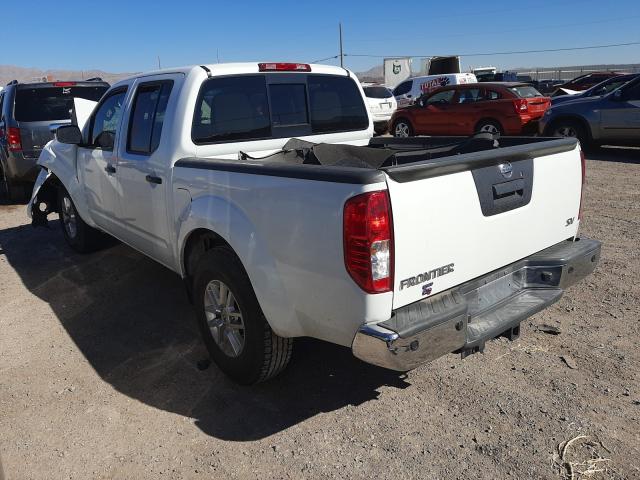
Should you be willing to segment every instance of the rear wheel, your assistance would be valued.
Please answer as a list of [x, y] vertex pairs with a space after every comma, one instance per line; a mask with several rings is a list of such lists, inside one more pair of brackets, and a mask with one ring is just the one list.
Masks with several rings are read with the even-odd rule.
[[200, 330], [205, 344], [213, 360], [224, 373], [240, 384], [252, 384], [264, 381], [274, 377], [286, 367], [291, 357], [293, 339], [280, 337], [272, 331], [259, 305], [249, 279], [242, 265], [232, 250], [225, 247], [217, 247], [204, 253], [198, 260], [193, 285], [193, 296]]
[[85, 223], [77, 212], [75, 205], [69, 194], [65, 189], [62, 188], [58, 196], [59, 204], [59, 216], [61, 225], [65, 239], [70, 246], [76, 251], [80, 253], [88, 253], [99, 249], [103, 244], [105, 238], [104, 234]]
[[412, 127], [409, 121], [405, 119], [399, 119], [394, 122], [393, 127], [393, 134], [395, 137], [399, 137], [403, 138], [413, 136], [414, 132]]
[[503, 133], [503, 130], [499, 122], [492, 120], [481, 120], [476, 126], [475, 133], [489, 133], [494, 135]]
[[8, 177], [0, 162], [0, 197], [3, 197], [12, 202], [20, 201], [25, 200], [27, 193], [27, 188], [23, 185], [17, 184]]

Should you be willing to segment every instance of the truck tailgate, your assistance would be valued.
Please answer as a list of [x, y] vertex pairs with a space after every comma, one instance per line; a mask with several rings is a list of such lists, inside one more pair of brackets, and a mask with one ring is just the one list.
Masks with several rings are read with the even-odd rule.
[[577, 234], [582, 182], [580, 151], [575, 141], [554, 140], [533, 145], [525, 145], [437, 159], [422, 163], [385, 168], [394, 224], [394, 310], [480, 276], [542, 250]]

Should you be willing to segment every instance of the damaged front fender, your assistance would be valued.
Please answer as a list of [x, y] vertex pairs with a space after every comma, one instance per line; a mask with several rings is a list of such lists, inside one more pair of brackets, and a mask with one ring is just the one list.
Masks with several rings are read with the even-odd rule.
[[49, 170], [43, 167], [40, 172], [36, 180], [30, 200], [27, 206], [27, 214], [32, 220], [32, 226], [48, 226], [48, 221], [47, 216], [52, 212], [57, 211], [56, 198], [47, 191], [48, 189], [41, 191], [46, 182], [48, 181], [52, 174]]

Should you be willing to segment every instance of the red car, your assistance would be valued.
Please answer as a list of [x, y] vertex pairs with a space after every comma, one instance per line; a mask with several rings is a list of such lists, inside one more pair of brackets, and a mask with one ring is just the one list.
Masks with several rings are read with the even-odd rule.
[[471, 135], [478, 132], [488, 132], [509, 135], [519, 135], [523, 133], [537, 131], [537, 123], [551, 103], [550, 98], [544, 96], [529, 84], [514, 82], [463, 84], [441, 88], [421, 99], [415, 105], [395, 111], [390, 123], [394, 137], [404, 137], [418, 135]]

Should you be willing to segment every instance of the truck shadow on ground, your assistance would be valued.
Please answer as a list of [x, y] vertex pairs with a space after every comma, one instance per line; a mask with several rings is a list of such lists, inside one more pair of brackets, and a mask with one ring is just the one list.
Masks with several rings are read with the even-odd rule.
[[605, 161], [609, 162], [628, 163], [640, 164], [640, 148], [620, 147], [605, 146], [605, 147], [598, 148], [588, 152], [586, 156], [588, 160]]
[[50, 222], [52, 229], [35, 229], [27, 225], [0, 231], [0, 245], [7, 259], [29, 291], [47, 303], [94, 370], [118, 391], [151, 406], [193, 418], [204, 433], [226, 440], [241, 441], [260, 439], [292, 426], [322, 412], [328, 412], [350, 405], [358, 405], [377, 398], [381, 386], [408, 387], [404, 375], [368, 365], [354, 358], [349, 349], [309, 339], [300, 339], [295, 343], [293, 361], [283, 374], [270, 382], [250, 387], [241, 387], [228, 380], [213, 364], [206, 370], [199, 370], [198, 362], [208, 357], [200, 340], [191, 306], [187, 300], [182, 281], [173, 273], [120, 243], [91, 255], [77, 255], [65, 244], [57, 222]]

